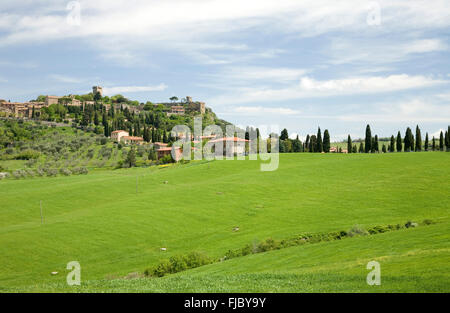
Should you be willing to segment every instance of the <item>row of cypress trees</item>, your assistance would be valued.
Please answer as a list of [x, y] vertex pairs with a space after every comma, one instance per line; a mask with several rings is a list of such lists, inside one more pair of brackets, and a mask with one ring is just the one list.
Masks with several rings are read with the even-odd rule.
[[[442, 130], [438, 140], [434, 136], [430, 142], [428, 133], [426, 133], [424, 143], [422, 140], [421, 130], [417, 124], [414, 137], [411, 127], [407, 127], [404, 138], [398, 130], [397, 136], [392, 135], [388, 143], [382, 143], [381, 152], [401, 152], [438, 150], [443, 151], [450, 151], [450, 125], [445, 133]], [[311, 135], [308, 134], [304, 143], [300, 141], [298, 136], [293, 140], [289, 138], [287, 129], [283, 129], [280, 136], [280, 152], [330, 152], [331, 144], [329, 131], [326, 129], [323, 134], [323, 139], [320, 127], [319, 126], [317, 134]], [[378, 135], [372, 136], [370, 125], [367, 125], [364, 141], [360, 141], [359, 149], [353, 142], [350, 135], [348, 135], [347, 144], [347, 149], [348, 153], [376, 153], [380, 152], [380, 145]]]
[[329, 152], [331, 147], [331, 143], [330, 134], [326, 128], [322, 136], [322, 132], [320, 127], [319, 127], [316, 135], [310, 135], [308, 134], [304, 143], [300, 141], [298, 136], [293, 140], [289, 138], [287, 129], [283, 129], [280, 136], [280, 152], [315, 152], [319, 153], [324, 152]]
[[[399, 130], [397, 136], [391, 135], [389, 145], [382, 144], [382, 152], [400, 152], [423, 151], [421, 150], [427, 151], [431, 150], [434, 151], [438, 150], [443, 151], [450, 151], [450, 125], [445, 133], [441, 130], [439, 138], [439, 148], [437, 145], [434, 135], [430, 146], [429, 136], [427, 132], [426, 134], [424, 143], [422, 143], [422, 138], [421, 131], [418, 125], [416, 127], [416, 133], [415, 138], [411, 129], [412, 128], [407, 127], [404, 138], [403, 139]], [[372, 137], [370, 125], [367, 125], [364, 143], [361, 141], [359, 149], [356, 148], [356, 145], [353, 145], [350, 135], [348, 135], [347, 148], [349, 153], [354, 153], [358, 152], [363, 153], [374, 153], [379, 152], [379, 147], [378, 136], [376, 135]]]

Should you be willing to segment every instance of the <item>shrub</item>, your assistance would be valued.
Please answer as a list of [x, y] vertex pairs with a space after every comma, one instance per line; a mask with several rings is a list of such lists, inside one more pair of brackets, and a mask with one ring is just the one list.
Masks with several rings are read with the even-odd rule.
[[389, 231], [388, 227], [384, 227], [379, 225], [374, 227], [373, 227], [369, 229], [368, 230], [369, 234], [373, 234], [382, 233]]
[[158, 164], [166, 164], [173, 163], [175, 162], [172, 157], [170, 153], [169, 155], [167, 155], [158, 160]]
[[174, 256], [167, 260], [168, 259], [161, 261], [155, 268], [145, 270], [145, 275], [150, 276], [161, 277], [167, 274], [175, 273], [189, 269], [201, 266], [212, 263], [212, 260], [204, 254], [196, 252], [192, 252], [186, 255]]
[[415, 227], [419, 226], [418, 225], [417, 223], [410, 221], [408, 221], [405, 225], [406, 228]]
[[39, 158], [39, 152], [32, 150], [25, 150], [16, 155], [15, 158], [17, 160], [26, 160], [35, 159]]
[[13, 175], [15, 179], [25, 178], [27, 174], [26, 173], [25, 171], [21, 170], [17, 170], [13, 172]]
[[30, 169], [28, 169], [27, 171], [26, 169], [26, 174], [30, 177], [35, 177], [36, 174], [34, 170]]
[[9, 155], [13, 154], [14, 153], [14, 149], [12, 148], [7, 148], [6, 150], [5, 148], [5, 153]]
[[24, 164], [28, 167], [32, 167], [35, 163], [36, 165], [37, 159], [30, 159]]
[[43, 169], [39, 168], [36, 170], [36, 174], [41, 177], [45, 175], [45, 171]]
[[241, 253], [243, 256], [251, 254], [253, 251], [253, 249], [251, 245], [249, 244], [246, 245], [246, 246], [242, 248]]
[[5, 179], [10, 177], [10, 174], [7, 172], [3, 172], [5, 173], [0, 173], [0, 180]]
[[61, 174], [65, 176], [70, 176], [72, 173], [69, 169], [65, 168], [61, 168], [60, 171]]
[[258, 252], [263, 252], [278, 249], [280, 248], [280, 244], [273, 239], [271, 238], [269, 238], [265, 240], [258, 244], [257, 249]]
[[58, 172], [58, 170], [56, 169], [48, 168], [44, 171], [46, 171], [46, 175], [49, 177], [56, 176]]
[[348, 236], [350, 237], [359, 236], [363, 236], [368, 235], [368, 231], [363, 228], [357, 225], [354, 225], [348, 232]]

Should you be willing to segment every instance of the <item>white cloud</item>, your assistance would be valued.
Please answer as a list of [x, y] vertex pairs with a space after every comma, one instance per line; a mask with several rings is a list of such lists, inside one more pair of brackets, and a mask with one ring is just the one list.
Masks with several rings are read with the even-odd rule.
[[427, 87], [435, 85], [443, 82], [432, 78], [421, 76], [411, 76], [404, 74], [398, 75], [361, 77], [339, 79], [323, 81], [319, 81], [306, 77], [302, 78], [300, 82], [300, 90], [307, 92], [318, 92], [326, 94], [371, 93], [402, 90], [414, 88]]
[[300, 110], [294, 110], [289, 108], [277, 107], [273, 107], [251, 106], [240, 106], [233, 109], [232, 108], [232, 112], [242, 114], [254, 115], [263, 114], [287, 115], [293, 115], [300, 114]]
[[304, 77], [300, 79], [300, 83], [279, 89], [258, 87], [244, 88], [235, 91], [231, 94], [226, 94], [212, 99], [211, 102], [219, 104], [234, 104], [265, 101], [281, 101], [295, 99], [319, 97], [325, 97], [345, 95], [364, 94], [371, 94], [429, 87], [450, 82], [449, 81], [436, 79], [419, 75], [415, 76], [411, 76], [406, 74], [399, 75], [358, 77], [327, 80], [318, 80], [308, 77]]
[[226, 81], [244, 83], [250, 81], [255, 82], [253, 81], [267, 80], [275, 82], [289, 82], [297, 80], [302, 76], [308, 72], [304, 69], [288, 68], [274, 68], [268, 67], [246, 66], [241, 67], [230, 67], [223, 69], [220, 73], [213, 75], [219, 78], [225, 79]]
[[16, 68], [25, 69], [33, 69], [38, 67], [38, 65], [36, 63], [28, 61], [14, 62], [10, 61], [6, 61], [2, 60], [1, 62], [0, 60], [0, 67]]
[[448, 103], [440, 104], [434, 102], [431, 97], [425, 98], [415, 98], [392, 102], [388, 101], [373, 104], [372, 106], [377, 108], [380, 113], [353, 113], [336, 116], [337, 119], [345, 121], [387, 122], [392, 123], [406, 122], [414, 124], [426, 122], [447, 123], [450, 121], [450, 107]]
[[79, 83], [83, 82], [83, 79], [81, 79], [64, 75], [56, 74], [52, 74], [48, 76], [53, 80], [64, 83]]
[[[302, 1], [294, 0], [226, 0], [163, 0], [136, 0], [131, 3], [127, 0], [101, 0], [95, 1], [81, 0], [81, 26], [68, 25], [67, 20], [66, 2], [54, 1], [11, 1], [3, 0], [0, 4], [0, 29], [4, 34], [0, 38], [0, 45], [31, 44], [29, 43], [76, 38], [85, 39], [99, 50], [107, 52], [108, 43], [126, 42], [122, 49], [138, 51], [144, 47], [160, 48], [182, 43], [198, 43], [197, 51], [207, 50], [201, 45], [212, 40], [220, 41], [219, 37], [234, 38], [241, 36], [243, 32], [256, 30], [271, 34], [290, 34], [301, 37], [309, 37], [337, 31], [352, 33], [365, 33], [370, 36], [376, 31], [366, 23], [366, 19], [369, 12], [368, 2], [364, 1], [344, 0], [337, 2], [333, 0]], [[447, 0], [435, 0], [431, 6], [427, 1], [396, 1], [378, 0], [381, 7], [382, 23], [378, 29], [384, 32], [408, 30], [425, 30], [431, 28], [447, 28], [450, 24], [450, 14]], [[416, 42], [405, 49], [410, 53], [427, 52], [431, 50], [441, 49], [442, 45], [434, 39], [424, 39]], [[227, 64], [230, 60], [200, 54], [190, 51], [186, 51], [213, 64]], [[259, 53], [259, 57], [271, 57], [278, 54], [277, 49]]]
[[130, 93], [143, 92], [162, 91], [168, 88], [168, 86], [162, 83], [161, 84], [153, 86], [126, 86], [108, 87], [104, 87], [103, 90], [105, 94], [109, 95], [113, 95], [123, 93]]
[[405, 39], [401, 38], [397, 39], [378, 37], [374, 38], [370, 37], [364, 38], [355, 37], [357, 38], [338, 38], [334, 39], [326, 50], [330, 53], [331, 57], [329, 63], [336, 65], [343, 64], [362, 64], [366, 65], [373, 64], [377, 65], [382, 64], [386, 64], [403, 61], [420, 54], [443, 51], [447, 51], [449, 48], [447, 43], [438, 38], [412, 39]]
[[429, 137], [431, 140], [434, 136], [437, 139], [441, 138], [440, 137], [440, 133], [442, 132], [444, 136], [446, 134], [444, 133], [448, 130], [440, 129], [435, 132], [430, 134]]

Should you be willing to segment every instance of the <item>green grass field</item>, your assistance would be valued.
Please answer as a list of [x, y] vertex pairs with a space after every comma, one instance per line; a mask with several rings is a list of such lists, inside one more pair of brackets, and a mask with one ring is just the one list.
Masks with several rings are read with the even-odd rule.
[[[145, 169], [99, 170], [79, 176], [0, 181], [0, 292], [26, 291], [122, 291], [181, 292], [185, 291], [224, 292], [270, 292], [359, 291], [450, 292], [449, 266], [450, 154], [439, 152], [418, 153], [370, 154], [280, 154], [280, 168], [273, 172], [259, 172], [259, 161], [214, 161]], [[160, 278], [120, 279], [134, 272], [142, 273], [146, 269], [171, 256], [196, 251], [203, 252], [211, 257], [220, 258], [227, 251], [268, 238], [283, 239], [307, 232], [313, 233], [346, 230], [357, 224], [363, 227], [402, 223], [409, 220], [419, 222], [425, 219], [432, 219], [436, 224], [400, 230], [387, 233], [305, 245], [241, 257]], [[81, 262], [82, 287], [69, 287], [65, 284], [66, 264], [74, 260]], [[365, 282], [367, 272], [366, 265], [369, 260], [379, 260], [383, 279], [381, 286], [368, 286]], [[45, 223], [41, 225], [39, 203], [42, 199]], [[235, 226], [241, 229], [233, 233]]]

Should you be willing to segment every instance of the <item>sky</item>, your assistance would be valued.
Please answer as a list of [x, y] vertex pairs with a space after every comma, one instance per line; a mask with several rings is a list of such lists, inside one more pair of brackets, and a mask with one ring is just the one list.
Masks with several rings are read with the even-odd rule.
[[371, 125], [372, 133], [384, 137], [417, 125], [431, 136], [436, 136], [450, 124], [450, 4], [448, 0], [408, 1], [322, 0], [307, 1], [295, 0], [91, 0], [87, 1], [27, 0], [0, 0], [0, 99], [15, 101], [29, 101], [41, 94], [60, 95], [89, 93], [94, 85], [103, 86], [106, 95], [122, 94], [132, 100], [166, 102], [173, 96], [203, 101], [221, 118], [241, 126], [250, 125], [255, 127], [277, 125], [279, 129], [287, 128], [291, 137], [315, 133], [318, 127], [329, 130], [333, 140], [364, 137], [366, 123]]

